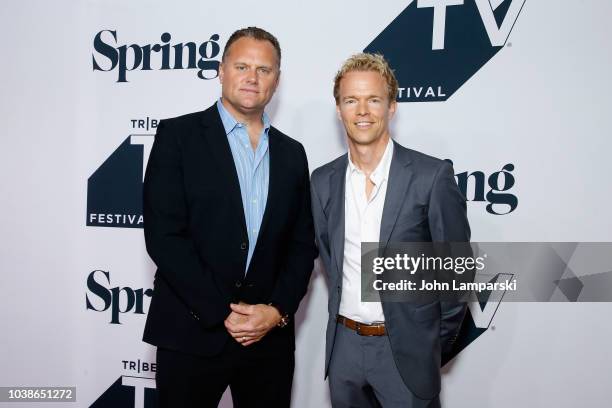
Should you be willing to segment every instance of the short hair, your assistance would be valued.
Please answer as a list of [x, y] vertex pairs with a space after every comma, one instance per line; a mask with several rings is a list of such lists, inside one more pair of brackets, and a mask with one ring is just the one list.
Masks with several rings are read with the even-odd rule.
[[276, 51], [278, 59], [278, 65], [280, 68], [281, 56], [281, 49], [278, 41], [275, 36], [263, 29], [256, 27], [247, 27], [236, 31], [231, 35], [226, 43], [222, 57], [222, 61], [224, 61], [232, 44], [241, 38], [245, 37], [250, 38], [261, 41], [268, 41], [273, 46]]
[[398, 82], [392, 70], [382, 54], [363, 53], [359, 53], [353, 55], [346, 60], [335, 76], [333, 92], [336, 104], [339, 104], [339, 90], [341, 81], [347, 73], [356, 71], [365, 72], [371, 71], [379, 73], [386, 82], [389, 100], [389, 103], [396, 101], [398, 92]]

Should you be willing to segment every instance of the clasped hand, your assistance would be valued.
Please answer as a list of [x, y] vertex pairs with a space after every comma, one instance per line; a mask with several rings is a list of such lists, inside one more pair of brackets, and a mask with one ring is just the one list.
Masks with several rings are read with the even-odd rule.
[[278, 311], [275, 307], [263, 304], [250, 305], [250, 304], [241, 303], [239, 304], [230, 304], [232, 311], [225, 320], [224, 324], [229, 334], [238, 342], [244, 346], [248, 346], [260, 340], [273, 328], [280, 322], [281, 317]]

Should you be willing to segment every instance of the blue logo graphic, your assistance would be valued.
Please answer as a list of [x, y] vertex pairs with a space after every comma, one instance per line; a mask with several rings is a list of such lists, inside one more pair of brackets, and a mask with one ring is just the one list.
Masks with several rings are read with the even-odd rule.
[[157, 406], [155, 383], [155, 379], [151, 378], [129, 376], [123, 375], [116, 380], [97, 400], [90, 405], [90, 408], [156, 408]]
[[153, 143], [154, 135], [130, 135], [94, 173], [88, 178], [87, 199], [87, 226], [131, 228], [143, 228], [142, 204], [143, 182], [144, 172]]
[[[480, 298], [478, 302], [469, 302], [467, 312], [459, 333], [453, 347], [452, 352], [448, 355], [443, 356], [442, 365], [443, 366], [455, 357], [479, 337], [491, 328], [491, 323], [501, 303], [502, 298], [506, 291], [505, 289], [502, 295], [493, 300], [491, 298], [491, 293], [484, 293]], [[512, 279], [513, 275], [509, 274], [498, 274], [489, 281], [490, 283], [501, 282], [507, 279]]]
[[398, 102], [416, 102], [445, 101], [451, 96], [497, 53], [506, 45], [509, 36], [517, 20], [526, 0], [413, 0], [363, 51], [383, 54], [387, 59], [394, 70], [399, 83]]

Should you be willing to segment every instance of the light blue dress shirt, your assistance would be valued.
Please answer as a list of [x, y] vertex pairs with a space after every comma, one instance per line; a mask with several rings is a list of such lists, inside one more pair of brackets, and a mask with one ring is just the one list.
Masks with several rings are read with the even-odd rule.
[[245, 276], [254, 252], [266, 205], [269, 183], [269, 141], [268, 134], [271, 124], [268, 115], [264, 112], [262, 117], [263, 127], [256, 150], [252, 148], [247, 130], [246, 125], [238, 122], [226, 109], [220, 99], [216, 103], [228, 140], [238, 177], [248, 236], [248, 254], [245, 272]]

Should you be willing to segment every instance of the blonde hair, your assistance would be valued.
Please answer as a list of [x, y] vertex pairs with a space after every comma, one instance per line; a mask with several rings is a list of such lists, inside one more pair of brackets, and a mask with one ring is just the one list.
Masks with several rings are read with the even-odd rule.
[[379, 73], [386, 82], [388, 91], [389, 103], [395, 102], [398, 92], [398, 82], [392, 70], [382, 54], [360, 53], [353, 55], [346, 60], [334, 78], [333, 94], [337, 105], [339, 102], [339, 94], [340, 82], [347, 73], [357, 71], [366, 72], [370, 71]]

